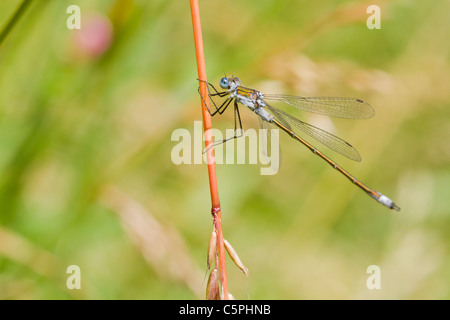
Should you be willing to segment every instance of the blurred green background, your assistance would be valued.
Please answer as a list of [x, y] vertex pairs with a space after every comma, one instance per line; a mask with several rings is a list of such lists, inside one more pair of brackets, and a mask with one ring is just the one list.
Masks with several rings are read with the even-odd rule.
[[[239, 76], [245, 85], [265, 92], [315, 96], [353, 96], [370, 102], [377, 112], [375, 118], [360, 121], [333, 119], [302, 114], [303, 118], [337, 134], [357, 147], [364, 161], [357, 163], [324, 149], [325, 153], [368, 185], [392, 198], [403, 210], [398, 214], [376, 203], [329, 166], [286, 135], [281, 137], [282, 165], [277, 175], [262, 176], [258, 165], [217, 165], [217, 172], [222, 209], [224, 234], [250, 271], [248, 279], [228, 260], [229, 291], [238, 299], [438, 299], [450, 299], [450, 89], [450, 2], [445, 0], [349, 1], [222, 1], [200, 1], [208, 81], [215, 83], [225, 74]], [[172, 132], [180, 127], [193, 131], [194, 122], [201, 119], [191, 15], [188, 1], [100, 0], [47, 1], [35, 0], [12, 26], [0, 49], [0, 299], [202, 299], [205, 295], [206, 250], [212, 226], [207, 165], [175, 165], [171, 160]], [[0, 2], [0, 29], [5, 26], [21, 2], [5, 0]], [[67, 29], [67, 6], [74, 4], [81, 7], [81, 30]], [[381, 30], [367, 29], [367, 6], [374, 4], [381, 7]], [[381, 270], [381, 290], [369, 290], [366, 285], [368, 266], [377, 264]], [[81, 290], [67, 290], [68, 265], [81, 267]], [[233, 127], [233, 112], [213, 119], [213, 125], [221, 129]], [[258, 127], [254, 114], [241, 108], [245, 128]]]

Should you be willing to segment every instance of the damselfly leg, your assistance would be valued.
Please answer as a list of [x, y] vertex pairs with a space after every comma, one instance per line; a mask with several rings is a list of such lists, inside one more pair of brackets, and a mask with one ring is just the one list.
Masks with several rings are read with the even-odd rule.
[[[218, 113], [221, 115], [226, 109], [230, 104], [233, 99], [232, 97], [228, 97], [217, 106], [217, 104], [214, 98], [216, 96], [221, 98], [229, 95], [228, 91], [218, 92], [216, 89], [212, 84], [204, 80], [200, 80], [198, 81], [206, 83], [208, 92], [208, 100], [212, 103], [216, 110], [212, 112], [208, 106], [210, 104], [208, 104], [200, 91], [200, 87], [199, 86], [198, 91], [205, 106], [212, 117], [216, 115]], [[210, 89], [210, 87], [213, 91], [212, 93]]]
[[[226, 138], [220, 141], [214, 141], [214, 143], [208, 146], [203, 153], [207, 152], [211, 147], [217, 146], [226, 142], [243, 136], [243, 130], [242, 123], [239, 111], [239, 107], [236, 99], [229, 95], [228, 91], [218, 92], [216, 88], [212, 84], [207, 82], [204, 80], [198, 80], [207, 84], [208, 95], [208, 99], [214, 106], [216, 110], [212, 112], [209, 107], [208, 109], [208, 104], [203, 96], [200, 91], [200, 87], [198, 90], [201, 97], [209, 113], [213, 117], [217, 114], [222, 115], [234, 99], [234, 136]], [[221, 97], [219, 98], [228, 97], [218, 106], [216, 101], [215, 101], [214, 97]]]

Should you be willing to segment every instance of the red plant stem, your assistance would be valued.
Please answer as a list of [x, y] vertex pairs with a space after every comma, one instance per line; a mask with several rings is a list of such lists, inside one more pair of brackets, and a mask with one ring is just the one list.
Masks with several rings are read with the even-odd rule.
[[[229, 300], [226, 271], [225, 254], [221, 218], [221, 211], [217, 183], [214, 155], [214, 148], [208, 148], [212, 143], [211, 121], [211, 117], [208, 111], [208, 106], [204, 103], [208, 104], [208, 99], [204, 99], [200, 98], [202, 107], [202, 111], [205, 139], [205, 146], [207, 149], [207, 161], [212, 207], [211, 213], [213, 214], [214, 227], [217, 233], [218, 241], [219, 268], [221, 285], [224, 299]], [[208, 97], [208, 93], [206, 81], [207, 80], [201, 28], [200, 16], [198, 0], [190, 0], [193, 28], [198, 74], [198, 79], [203, 80], [199, 82], [200, 88], [200, 92], [203, 97]]]

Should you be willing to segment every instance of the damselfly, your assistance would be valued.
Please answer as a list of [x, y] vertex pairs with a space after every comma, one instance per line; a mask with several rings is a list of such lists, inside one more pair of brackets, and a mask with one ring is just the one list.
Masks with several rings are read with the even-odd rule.
[[[213, 85], [203, 80], [199, 81], [207, 83], [209, 99], [215, 107], [208, 110], [212, 116], [223, 113], [234, 100], [235, 130], [235, 135], [220, 142], [219, 143], [242, 136], [242, 125], [239, 111], [238, 102], [258, 114], [261, 124], [270, 123], [276, 126], [304, 145], [311, 151], [325, 161], [373, 198], [382, 204], [392, 209], [399, 211], [400, 209], [391, 199], [367, 186], [300, 136], [292, 129], [291, 125], [305, 134], [313, 138], [326, 146], [350, 159], [357, 161], [361, 160], [359, 153], [349, 143], [326, 131], [304, 122], [289, 114], [270, 105], [268, 101], [282, 102], [298, 109], [328, 116], [353, 119], [364, 119], [372, 117], [375, 113], [373, 108], [367, 103], [359, 99], [340, 97], [303, 97], [273, 94], [263, 94], [256, 90], [242, 86], [239, 77], [223, 77], [220, 81], [220, 86], [224, 91], [219, 92]], [[218, 98], [223, 98], [220, 104], [216, 102]]]

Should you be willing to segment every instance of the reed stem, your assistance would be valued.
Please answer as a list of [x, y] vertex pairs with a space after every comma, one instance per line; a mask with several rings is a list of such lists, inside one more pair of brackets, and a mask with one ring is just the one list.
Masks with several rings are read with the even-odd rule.
[[[201, 101], [205, 140], [205, 147], [207, 151], [207, 161], [212, 208], [211, 211], [213, 218], [214, 227], [217, 233], [218, 256], [220, 280], [223, 296], [225, 300], [229, 300], [227, 281], [224, 244], [222, 228], [220, 203], [218, 191], [214, 155], [214, 148], [209, 146], [213, 143], [212, 139], [211, 124], [211, 117], [208, 111], [208, 99], [200, 99]], [[198, 79], [203, 80], [199, 82], [200, 92], [203, 97], [208, 97], [206, 70], [202, 36], [200, 16], [198, 0], [190, 0], [191, 13], [193, 26], [195, 47], [198, 73]]]

